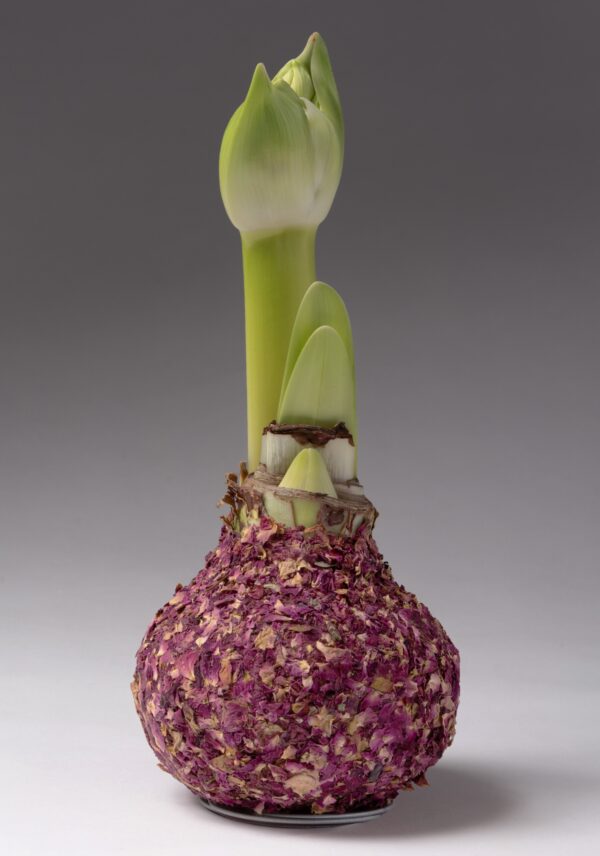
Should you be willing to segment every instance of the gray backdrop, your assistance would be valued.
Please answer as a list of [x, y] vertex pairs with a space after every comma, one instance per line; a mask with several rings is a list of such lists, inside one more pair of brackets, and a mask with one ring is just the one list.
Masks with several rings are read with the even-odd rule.
[[[591, 852], [599, 837], [592, 809], [598, 797], [599, 436], [600, 4], [592, 2], [278, 2], [5, 2], [0, 7], [1, 115], [1, 355], [0, 468], [2, 796], [0, 834], [11, 854], [161, 854], [215, 842], [222, 851], [352, 852], [372, 846], [393, 852], [409, 839], [414, 853], [478, 853]], [[401, 797], [385, 819], [354, 832], [344, 829], [312, 839], [232, 825], [204, 814], [184, 788], [157, 770], [134, 714], [128, 688], [136, 647], [156, 608], [194, 574], [217, 539], [223, 476], [246, 454], [240, 242], [220, 205], [217, 154], [225, 123], [244, 95], [257, 60], [272, 73], [300, 50], [314, 28], [323, 33], [331, 53], [347, 120], [347, 155], [341, 188], [318, 240], [318, 274], [344, 295], [353, 321], [358, 367], [361, 478], [381, 514], [375, 534], [398, 579], [431, 606], [463, 653], [463, 692], [456, 743], [430, 777], [432, 788]]]

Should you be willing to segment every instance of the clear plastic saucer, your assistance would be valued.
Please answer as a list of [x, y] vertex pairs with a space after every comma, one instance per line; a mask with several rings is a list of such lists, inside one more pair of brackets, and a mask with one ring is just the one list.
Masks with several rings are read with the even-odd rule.
[[366, 810], [351, 811], [340, 814], [281, 813], [258, 814], [249, 810], [232, 808], [199, 798], [202, 805], [210, 811], [220, 815], [234, 820], [267, 826], [290, 827], [325, 827], [361, 823], [378, 818], [389, 809], [392, 805]]

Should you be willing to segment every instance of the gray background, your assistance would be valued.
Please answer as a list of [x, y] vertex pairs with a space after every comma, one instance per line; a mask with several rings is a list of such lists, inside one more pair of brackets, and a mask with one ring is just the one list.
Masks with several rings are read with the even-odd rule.
[[[21, 2], [0, 5], [1, 73], [1, 517], [1, 840], [6, 854], [163, 854], [169, 852], [323, 852], [499, 853], [591, 853], [598, 844], [598, 749], [599, 442], [600, 4], [592, 2], [266, 2]], [[221, 134], [260, 59], [273, 74], [316, 28], [329, 45], [347, 119], [347, 157], [340, 191], [318, 241], [318, 274], [343, 292], [353, 320], [358, 365], [360, 476], [381, 514], [375, 534], [397, 577], [432, 608], [463, 652], [463, 695], [455, 744], [430, 776], [432, 787], [402, 796], [384, 819], [364, 827], [311, 835], [251, 829], [208, 816], [182, 786], [158, 770], [136, 719], [128, 688], [135, 652], [146, 625], [178, 581], [189, 581], [216, 540], [223, 477], [246, 453], [240, 243], [221, 206], [216, 167]]]

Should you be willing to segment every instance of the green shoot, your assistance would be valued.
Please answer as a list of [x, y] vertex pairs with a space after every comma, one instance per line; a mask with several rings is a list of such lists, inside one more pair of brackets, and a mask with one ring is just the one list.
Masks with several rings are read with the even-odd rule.
[[322, 282], [317, 281], [312, 284], [306, 292], [299, 307], [291, 334], [283, 376], [280, 400], [281, 405], [286, 387], [293, 369], [301, 352], [312, 333], [320, 326], [329, 325], [337, 331], [345, 345], [348, 353], [354, 375], [354, 358], [352, 334], [349, 316], [342, 298], [332, 287]]
[[284, 424], [307, 424], [333, 427], [340, 422], [344, 422], [353, 436], [356, 430], [354, 380], [351, 359], [339, 333], [331, 325], [323, 325], [312, 333], [298, 356], [283, 394], [277, 417], [278, 422]]

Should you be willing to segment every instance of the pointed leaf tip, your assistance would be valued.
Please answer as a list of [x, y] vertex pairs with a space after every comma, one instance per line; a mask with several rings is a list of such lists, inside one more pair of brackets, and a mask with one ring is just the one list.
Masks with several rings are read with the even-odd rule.
[[306, 448], [299, 452], [294, 459], [280, 483], [282, 488], [299, 490], [336, 497], [337, 495], [324, 461], [319, 451], [313, 448]]
[[313, 32], [309, 37], [303, 50], [296, 58], [296, 62], [304, 63], [310, 68], [310, 59], [315, 46], [320, 38], [319, 32]]
[[265, 65], [262, 63], [258, 63], [253, 74], [246, 98], [246, 101], [259, 95], [267, 93], [271, 87], [271, 83]]

